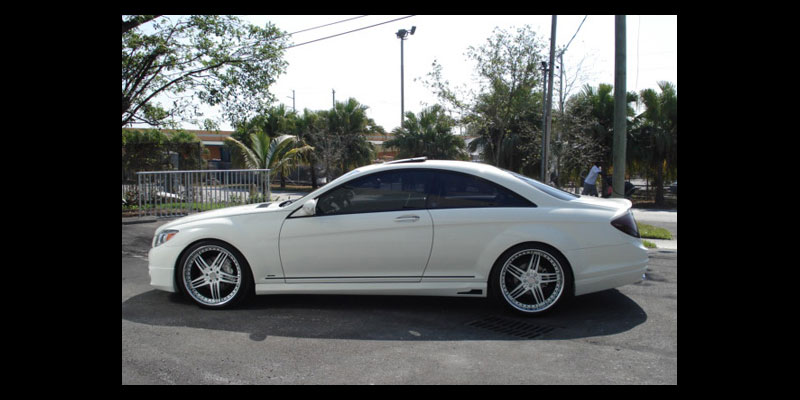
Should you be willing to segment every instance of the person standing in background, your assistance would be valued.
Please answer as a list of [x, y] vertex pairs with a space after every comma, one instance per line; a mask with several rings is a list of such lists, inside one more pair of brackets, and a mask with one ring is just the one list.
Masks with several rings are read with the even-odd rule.
[[584, 187], [581, 195], [591, 195], [597, 197], [598, 193], [596, 186], [597, 177], [602, 173], [602, 162], [595, 162], [591, 169], [590, 169], [589, 173], [584, 181]]

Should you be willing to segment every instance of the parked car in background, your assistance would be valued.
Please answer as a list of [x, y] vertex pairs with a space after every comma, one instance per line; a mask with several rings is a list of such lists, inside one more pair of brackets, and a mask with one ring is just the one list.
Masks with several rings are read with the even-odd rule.
[[484, 164], [455, 161], [434, 161], [418, 158], [360, 167], [297, 200], [247, 205], [199, 213], [164, 224], [156, 230], [148, 260], [152, 287], [163, 290], [183, 293], [203, 308], [225, 308], [239, 304], [251, 295], [313, 294], [417, 295], [467, 297], [492, 297], [504, 306], [527, 315], [537, 315], [551, 310], [568, 298], [641, 281], [648, 259], [627, 200], [576, 196], [515, 173]]

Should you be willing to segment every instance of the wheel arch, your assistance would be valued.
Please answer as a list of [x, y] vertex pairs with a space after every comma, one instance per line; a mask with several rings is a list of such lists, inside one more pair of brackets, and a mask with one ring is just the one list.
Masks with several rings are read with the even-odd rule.
[[[569, 280], [570, 284], [568, 288], [568, 295], [573, 296], [575, 292], [575, 281], [573, 267], [565, 253], [553, 245], [544, 241], [536, 240], [527, 240], [515, 244], [508, 247], [496, 257], [487, 277], [487, 280], [491, 280], [495, 270], [502, 267], [503, 262], [502, 261], [518, 248], [531, 245], [535, 246], [542, 247], [553, 252], [556, 257], [560, 258], [559, 262], [562, 263], [565, 271], [569, 276]], [[491, 282], [487, 282], [487, 291], [492, 291], [493, 286]], [[487, 296], [491, 297], [494, 293], [487, 293]]]
[[[210, 238], [199, 238], [187, 244], [182, 250], [175, 261], [173, 282], [178, 292], [185, 294], [185, 289], [180, 283], [181, 265], [187, 253], [196, 245], [200, 243], [213, 243], [222, 244], [229, 247], [234, 250], [241, 259], [246, 264], [249, 277], [251, 282], [255, 283], [255, 277], [251, 265], [252, 265], [242, 251], [234, 245], [227, 241], [217, 238]], [[250, 289], [254, 293], [255, 289], [255, 285], [253, 284]]]

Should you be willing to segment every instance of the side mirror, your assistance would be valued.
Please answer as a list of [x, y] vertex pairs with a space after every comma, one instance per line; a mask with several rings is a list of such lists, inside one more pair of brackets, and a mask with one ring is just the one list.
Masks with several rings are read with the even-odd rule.
[[317, 202], [316, 199], [311, 199], [303, 204], [300, 211], [298, 216], [311, 216], [315, 215], [316, 211], [316, 206]]

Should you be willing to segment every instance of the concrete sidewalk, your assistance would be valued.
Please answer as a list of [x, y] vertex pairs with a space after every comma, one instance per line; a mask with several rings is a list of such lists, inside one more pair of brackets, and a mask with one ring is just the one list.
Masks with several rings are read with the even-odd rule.
[[666, 229], [670, 232], [673, 238], [672, 240], [644, 239], [653, 243], [657, 246], [657, 249], [673, 250], [677, 250], [677, 218], [678, 212], [675, 210], [657, 210], [639, 209], [633, 208], [633, 214], [636, 221], [647, 224]]

